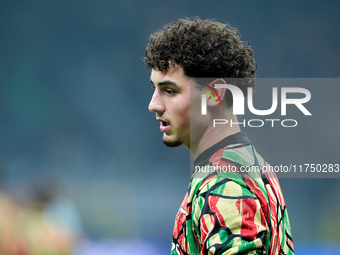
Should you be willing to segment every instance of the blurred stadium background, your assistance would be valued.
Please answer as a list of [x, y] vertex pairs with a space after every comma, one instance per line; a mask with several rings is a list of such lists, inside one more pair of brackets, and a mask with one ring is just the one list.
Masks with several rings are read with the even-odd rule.
[[[52, 0], [18, 1], [0, 0], [0, 9], [0, 193], [24, 207], [37, 208], [36, 200], [50, 203], [43, 209], [46, 216], [51, 209], [80, 240], [73, 248], [73, 255], [140, 254], [168, 254], [175, 215], [185, 193], [189, 179], [189, 153], [186, 148], [172, 149], [164, 147], [154, 114], [148, 112], [147, 108], [152, 92], [149, 81], [149, 73], [142, 61], [149, 34], [164, 24], [180, 17], [199, 16], [233, 24], [241, 31], [242, 39], [253, 46], [258, 67], [257, 77], [300, 78], [339, 77], [340, 64], [339, 1], [209, 1], [120, 1]], [[340, 179], [287, 178], [281, 180], [293, 230], [296, 254], [340, 254], [340, 184]], [[246, 131], [265, 159], [274, 164], [299, 162], [317, 158], [319, 163], [339, 163], [339, 88], [335, 87], [320, 101], [314, 101], [310, 104], [326, 118], [322, 121], [315, 117], [311, 126], [285, 137], [275, 130], [259, 129]], [[326, 106], [332, 107], [334, 114], [327, 115]], [[6, 221], [6, 215], [2, 215], [0, 221]]]

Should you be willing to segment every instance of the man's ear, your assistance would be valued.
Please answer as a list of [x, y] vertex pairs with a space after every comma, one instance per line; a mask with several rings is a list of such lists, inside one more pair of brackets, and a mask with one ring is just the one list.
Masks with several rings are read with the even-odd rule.
[[216, 79], [210, 83], [209, 84], [210, 87], [212, 91], [213, 98], [209, 97], [207, 104], [209, 106], [213, 106], [222, 105], [223, 99], [226, 93], [226, 88], [215, 88], [215, 85], [218, 84], [226, 84], [226, 82], [224, 79], [220, 78]]

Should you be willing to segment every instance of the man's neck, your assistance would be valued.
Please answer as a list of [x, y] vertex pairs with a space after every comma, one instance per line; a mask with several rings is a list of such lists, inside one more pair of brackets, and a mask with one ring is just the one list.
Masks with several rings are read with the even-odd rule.
[[[202, 139], [197, 140], [197, 142], [191, 142], [190, 147], [188, 147], [194, 158], [196, 158], [203, 152], [225, 138], [229, 136], [237, 133], [241, 131], [239, 125], [237, 124], [231, 126], [226, 124], [227, 125], [217, 125], [214, 127], [210, 124], [203, 134], [201, 138]], [[233, 123], [237, 123], [238, 121], [236, 116], [233, 116], [232, 121]]]

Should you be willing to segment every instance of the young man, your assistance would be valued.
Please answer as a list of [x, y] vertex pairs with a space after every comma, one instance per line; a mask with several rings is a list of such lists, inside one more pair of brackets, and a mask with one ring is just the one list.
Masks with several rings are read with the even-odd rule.
[[[246, 173], [242, 170], [253, 168], [257, 169], [270, 168], [257, 152], [245, 134], [241, 132], [232, 108], [232, 95], [229, 90], [216, 84], [230, 84], [228, 79], [233, 79], [235, 85], [239, 87], [246, 96], [247, 87], [254, 87], [255, 65], [252, 49], [241, 42], [236, 29], [218, 22], [196, 18], [192, 20], [188, 19], [180, 19], [164, 27], [159, 31], [151, 35], [144, 60], [146, 66], [151, 69], [151, 81], [154, 87], [154, 92], [148, 109], [156, 114], [156, 118], [160, 123], [160, 129], [163, 133], [163, 141], [168, 146], [175, 147], [181, 145], [187, 146], [195, 159], [195, 171], [192, 176], [187, 192], [176, 217], [172, 240], [171, 254], [294, 254], [291, 231], [286, 207], [277, 178], [273, 173], [262, 174], [256, 171]], [[212, 120], [220, 116], [231, 121], [234, 125], [212, 125]], [[204, 97], [207, 110], [205, 115], [201, 114], [201, 95], [208, 91], [211, 97]]]

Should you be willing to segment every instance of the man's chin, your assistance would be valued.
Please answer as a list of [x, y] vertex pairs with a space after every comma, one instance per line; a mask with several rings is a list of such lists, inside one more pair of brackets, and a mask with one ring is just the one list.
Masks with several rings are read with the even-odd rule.
[[179, 140], [169, 140], [163, 139], [164, 144], [169, 147], [177, 147], [183, 144], [183, 142]]

